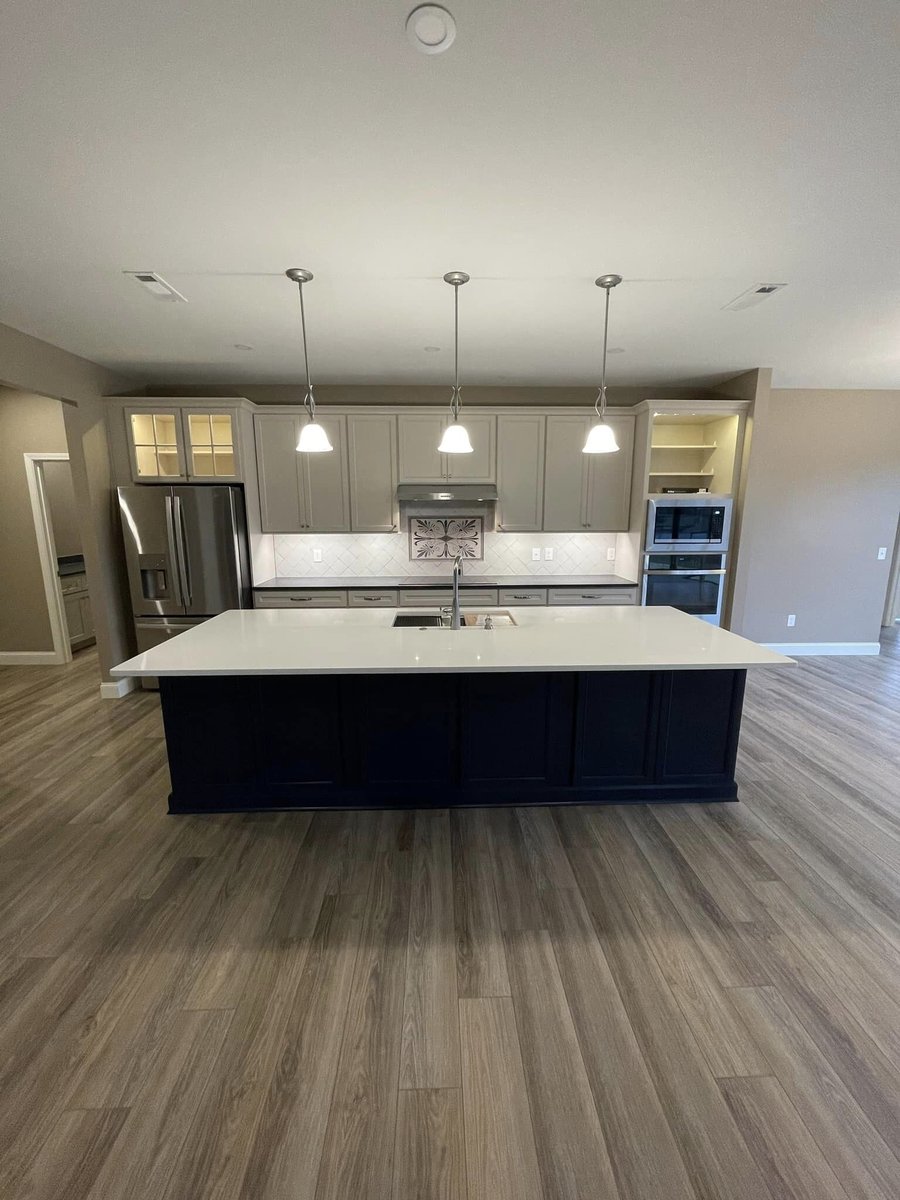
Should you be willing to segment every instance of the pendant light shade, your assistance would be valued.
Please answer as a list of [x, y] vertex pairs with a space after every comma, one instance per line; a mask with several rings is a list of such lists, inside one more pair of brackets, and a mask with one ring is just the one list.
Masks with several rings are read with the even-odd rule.
[[301, 429], [296, 448], [297, 452], [310, 453], [319, 453], [332, 451], [333, 447], [324, 428], [316, 419], [315, 413], [316, 407], [310, 375], [305, 318], [303, 286], [313, 280], [313, 275], [310, 271], [300, 268], [291, 268], [286, 271], [286, 276], [298, 285], [300, 303], [301, 327], [306, 377], [306, 393], [304, 401], [308, 419]]
[[590, 429], [583, 449], [583, 453], [609, 453], [618, 451], [619, 447], [612, 429], [605, 420], [599, 420]]
[[473, 449], [466, 428], [454, 420], [445, 430], [438, 449], [440, 453], [472, 453]]
[[333, 447], [323, 426], [318, 422], [310, 419], [302, 426], [296, 448], [298, 452], [317, 453], [332, 451]]
[[464, 272], [454, 271], [443, 275], [443, 280], [454, 288], [454, 347], [455, 381], [451, 397], [451, 412], [452, 420], [445, 430], [438, 448], [439, 453], [449, 454], [472, 453], [473, 449], [467, 430], [459, 421], [459, 411], [461, 406], [459, 376], [459, 338], [458, 303], [459, 287], [469, 281], [470, 276]]
[[595, 404], [597, 419], [590, 429], [583, 448], [584, 453], [592, 454], [611, 453], [619, 450], [614, 432], [605, 419], [607, 402], [605, 381], [607, 349], [610, 290], [622, 282], [622, 276], [615, 274], [608, 274], [600, 277], [595, 281], [596, 285], [603, 288], [606, 292], [601, 375], [601, 384]]

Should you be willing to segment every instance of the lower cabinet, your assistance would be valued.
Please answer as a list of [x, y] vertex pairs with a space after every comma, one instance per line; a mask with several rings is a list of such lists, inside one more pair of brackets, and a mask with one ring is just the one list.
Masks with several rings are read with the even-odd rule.
[[734, 800], [737, 794], [734, 773], [746, 671], [697, 669], [684, 671], [506, 672], [255, 676], [163, 678], [160, 682], [172, 787], [170, 811], [192, 812], [302, 807], [331, 808], [608, 802]]
[[68, 638], [71, 646], [75, 647], [94, 640], [95, 634], [92, 612], [89, 595], [85, 585], [83, 589], [77, 592], [63, 586], [63, 600]]

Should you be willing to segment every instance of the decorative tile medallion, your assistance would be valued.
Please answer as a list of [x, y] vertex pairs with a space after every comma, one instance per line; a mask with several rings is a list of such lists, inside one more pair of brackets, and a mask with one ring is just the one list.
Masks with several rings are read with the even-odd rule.
[[482, 560], [484, 556], [484, 517], [414, 518], [409, 519], [410, 560], [452, 560], [460, 553], [465, 560]]

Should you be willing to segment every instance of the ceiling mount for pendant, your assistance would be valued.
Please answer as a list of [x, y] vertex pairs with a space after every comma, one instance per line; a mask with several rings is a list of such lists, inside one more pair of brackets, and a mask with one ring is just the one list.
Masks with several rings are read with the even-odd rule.
[[314, 279], [313, 272], [303, 268], [291, 268], [284, 271], [287, 278], [298, 285], [301, 319], [301, 327], [307, 388], [304, 403], [308, 416], [307, 422], [301, 429], [296, 448], [298, 452], [319, 453], [332, 451], [333, 447], [323, 426], [317, 421], [315, 416], [316, 406], [310, 374], [308, 353], [303, 286]]
[[613, 272], [599, 276], [595, 281], [595, 285], [605, 290], [605, 304], [602, 359], [600, 388], [595, 403], [596, 421], [589, 431], [583, 449], [583, 453], [609, 453], [618, 451], [619, 447], [613, 430], [606, 420], [606, 368], [610, 295], [611, 289], [622, 283], [622, 276]]
[[466, 429], [458, 420], [461, 404], [459, 378], [459, 335], [458, 306], [459, 288], [470, 280], [470, 275], [461, 271], [450, 271], [443, 276], [443, 280], [454, 288], [454, 352], [455, 378], [450, 405], [452, 420], [445, 430], [438, 448], [438, 453], [472, 453], [473, 449]]

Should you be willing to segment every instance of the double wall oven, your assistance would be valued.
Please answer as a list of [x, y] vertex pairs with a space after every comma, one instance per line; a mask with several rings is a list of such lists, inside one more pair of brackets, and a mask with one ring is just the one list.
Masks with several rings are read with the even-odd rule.
[[648, 516], [642, 575], [642, 604], [650, 606], [671, 606], [716, 625], [720, 624], [727, 576], [727, 555], [731, 523], [732, 501], [730, 497], [694, 494], [654, 497], [648, 501]]

